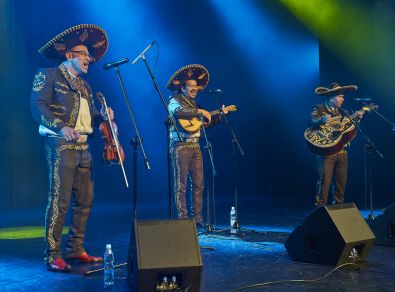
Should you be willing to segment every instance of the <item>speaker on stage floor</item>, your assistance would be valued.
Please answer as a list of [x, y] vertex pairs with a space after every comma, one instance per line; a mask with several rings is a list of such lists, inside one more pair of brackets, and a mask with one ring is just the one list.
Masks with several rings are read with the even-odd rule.
[[375, 244], [384, 245], [388, 245], [395, 246], [395, 202], [385, 209], [383, 214], [380, 215], [370, 222], [369, 224], [376, 237]]
[[132, 291], [142, 291], [146, 292], [155, 291], [164, 291], [178, 288], [181, 291], [199, 291], [202, 268], [202, 263], [195, 223], [193, 220], [175, 220], [171, 221], [136, 221], [132, 233], [129, 247], [128, 278], [129, 285]]
[[361, 262], [365, 260], [374, 241], [375, 237], [373, 233], [356, 207], [354, 203], [349, 203], [330, 206], [324, 206], [315, 210], [305, 218], [302, 225], [296, 227], [287, 239], [285, 245], [288, 253], [292, 259], [298, 261], [338, 266], [347, 262]]

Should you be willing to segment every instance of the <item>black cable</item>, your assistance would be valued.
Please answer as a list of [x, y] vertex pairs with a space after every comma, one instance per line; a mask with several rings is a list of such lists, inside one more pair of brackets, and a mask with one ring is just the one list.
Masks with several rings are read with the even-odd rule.
[[233, 291], [235, 292], [250, 289], [264, 286], [273, 284], [292, 283], [312, 283], [320, 281], [326, 278], [334, 272], [339, 269], [345, 266], [351, 266], [351, 265], [355, 266], [359, 269], [358, 265], [354, 263], [345, 263], [341, 265], [340, 265], [329, 272], [323, 276], [315, 279], [306, 280], [300, 279], [286, 280], [272, 281], [251, 285], [242, 287], [235, 290]]

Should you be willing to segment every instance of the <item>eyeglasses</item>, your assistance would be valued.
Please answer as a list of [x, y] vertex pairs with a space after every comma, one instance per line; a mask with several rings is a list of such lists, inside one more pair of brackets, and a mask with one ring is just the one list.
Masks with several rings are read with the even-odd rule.
[[70, 52], [79, 54], [86, 57], [93, 58], [93, 56], [88, 53], [90, 52], [82, 51], [68, 51]]

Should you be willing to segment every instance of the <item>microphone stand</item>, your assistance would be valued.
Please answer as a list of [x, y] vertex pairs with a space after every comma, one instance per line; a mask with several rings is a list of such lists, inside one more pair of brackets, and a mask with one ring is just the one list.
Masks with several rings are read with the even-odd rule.
[[166, 128], [167, 138], [167, 169], [168, 189], [168, 204], [169, 216], [169, 220], [172, 220], [172, 187], [171, 162], [172, 152], [171, 154], [170, 127], [170, 119], [167, 119], [164, 123]]
[[367, 207], [367, 203], [368, 191], [369, 189], [369, 205], [370, 213], [368, 216], [368, 221], [370, 221], [374, 220], [373, 205], [372, 195], [373, 191], [372, 182], [372, 171], [371, 164], [372, 160], [373, 144], [369, 142], [365, 144], [364, 151], [364, 188], [365, 206], [365, 210]]
[[[226, 115], [221, 116], [225, 121], [230, 131], [232, 136], [232, 140], [233, 164], [233, 177], [234, 183], [233, 187], [234, 189], [234, 194], [235, 218], [235, 222], [232, 227], [236, 230], [236, 234], [231, 233], [236, 236], [239, 232], [237, 231], [247, 231], [255, 233], [261, 233], [266, 234], [266, 232], [262, 232], [252, 229], [242, 228], [239, 222], [238, 201], [238, 192], [239, 170], [239, 157], [245, 156], [245, 152], [243, 150], [241, 146], [238, 138], [230, 121]], [[219, 100], [219, 96], [222, 92], [214, 92], [213, 94], [218, 105], [221, 109], [223, 103]], [[239, 152], [240, 156], [237, 156]], [[220, 231], [228, 230], [224, 229]]]
[[[384, 157], [382, 153], [378, 150], [374, 143], [363, 131], [357, 122], [353, 120], [349, 114], [345, 111], [339, 107], [340, 112], [344, 114], [353, 124], [357, 130], [362, 136], [366, 140], [366, 144], [364, 150], [364, 176], [365, 184], [364, 188], [365, 196], [365, 207], [366, 205], [368, 188], [369, 190], [369, 205], [370, 213], [368, 216], [368, 221], [374, 220], [373, 203], [373, 194], [372, 171], [371, 166], [372, 156], [373, 152], [376, 152], [378, 156], [382, 159]], [[367, 104], [363, 102], [364, 106]], [[375, 111], [374, 109], [371, 110]]]
[[[206, 148], [209, 155], [209, 156], [212, 172], [211, 171], [212, 176], [211, 176], [213, 204], [214, 204], [214, 218], [215, 222], [213, 223], [216, 223], [215, 204], [215, 177], [217, 174], [213, 156], [212, 144], [210, 142], [207, 137], [206, 132], [204, 125], [203, 124], [201, 128], [201, 132], [203, 135], [204, 139], [206, 143], [205, 150]], [[206, 217], [206, 222], [205, 231], [208, 233], [212, 232], [214, 229], [213, 225], [211, 225], [211, 220], [210, 199], [210, 187], [208, 187], [207, 190]], [[202, 121], [203, 123], [203, 117], [200, 117]]]
[[[375, 113], [382, 119], [392, 126], [394, 128], [391, 130], [395, 131], [395, 123], [392, 122], [386, 117], [380, 113], [374, 108], [372, 108], [372, 111]], [[362, 103], [365, 105], [367, 105], [367, 103], [365, 102]]]
[[[179, 141], [183, 141], [183, 139], [177, 126], [174, 118], [168, 107], [168, 106], [161, 92], [153, 74], [151, 70], [144, 54], [140, 54], [142, 55], [140, 56], [144, 63], [151, 78], [157, 92], [164, 106], [169, 118], [168, 126], [168, 130], [171, 126], [173, 126], [177, 134]], [[171, 164], [170, 159], [171, 156], [170, 151], [170, 144], [169, 137], [168, 138], [168, 153], [167, 157], [168, 169], [168, 182], [169, 188], [168, 186], [169, 194], [169, 218], [171, 221], [172, 217], [172, 197], [170, 183], [171, 185], [170, 164]], [[168, 137], [169, 135], [169, 130], [167, 132]]]
[[[133, 149], [133, 203], [133, 223], [131, 228], [130, 239], [128, 254], [128, 262], [116, 266], [122, 266], [127, 264], [129, 273], [127, 274], [131, 275], [133, 260], [132, 258], [133, 248], [131, 248], [133, 241], [133, 236], [135, 228], [137, 217], [137, 196], [138, 192], [137, 159], [137, 148], [140, 144], [140, 146], [144, 160], [145, 166], [147, 170], [151, 170], [151, 168], [143, 146], [142, 139], [139, 132], [129, 101], [122, 79], [121, 74], [118, 67], [120, 64], [114, 67], [115, 71], [121, 87], [125, 102], [129, 113], [136, 136], [130, 140], [130, 144], [132, 145]], [[102, 271], [102, 269], [98, 269], [92, 272]], [[88, 275], [87, 273], [84, 275]]]
[[130, 143], [134, 149], [133, 153], [134, 153], [133, 163], [134, 179], [133, 197], [134, 207], [134, 222], [137, 218], [137, 184], [138, 186], [137, 177], [137, 147], [140, 145], [146, 169], [151, 171], [151, 168], [143, 146], [142, 140], [131, 108], [127, 94], [125, 90], [120, 71], [118, 67], [114, 67], [117, 76], [120, 83], [124, 98], [136, 135], [136, 138], [131, 139]]
[[[232, 141], [233, 163], [233, 175], [234, 185], [233, 183], [234, 192], [235, 218], [235, 222], [233, 226], [234, 229], [239, 230], [240, 230], [240, 226], [238, 218], [239, 218], [238, 213], [238, 177], [239, 171], [238, 166], [238, 162], [237, 149], [239, 154], [244, 157], [245, 153], [242, 148], [239, 142], [239, 140], [233, 128], [231, 123], [225, 114], [222, 117], [225, 121], [231, 133], [232, 137]], [[214, 92], [214, 96], [217, 103], [220, 108], [222, 107], [222, 104], [219, 100], [218, 95], [219, 97], [220, 92]]]
[[[370, 140], [365, 146], [365, 205], [366, 207], [367, 188], [369, 188], [370, 213], [368, 217], [369, 221], [375, 220], [374, 219], [373, 209], [372, 194], [372, 171], [370, 166], [372, 153], [374, 148], [374, 143]], [[380, 113], [373, 107], [371, 110], [375, 113], [383, 120], [392, 126], [392, 129], [395, 134], [395, 123], [392, 122], [386, 117]], [[367, 179], [367, 176], [369, 176], [369, 184], [366, 183]], [[383, 154], [379, 153], [380, 158], [383, 158]], [[367, 105], [366, 101], [361, 103], [366, 106]], [[367, 165], [369, 165], [369, 168], [367, 172], [367, 169]], [[369, 161], [367, 161], [368, 159], [369, 157]]]

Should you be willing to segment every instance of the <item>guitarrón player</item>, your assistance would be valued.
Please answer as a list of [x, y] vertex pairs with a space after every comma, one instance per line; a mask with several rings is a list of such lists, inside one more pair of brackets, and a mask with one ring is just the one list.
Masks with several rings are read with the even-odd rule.
[[[200, 126], [196, 131], [191, 132], [180, 126], [181, 134], [183, 141], [179, 141], [177, 133], [172, 125], [169, 130], [171, 151], [172, 155], [174, 192], [178, 215], [179, 220], [188, 218], [188, 211], [186, 201], [187, 180], [189, 175], [191, 182], [191, 206], [191, 215], [194, 218], [198, 228], [204, 228], [205, 226], [202, 215], [202, 195], [204, 187], [203, 162], [202, 155], [199, 144], [200, 132]], [[169, 110], [176, 119], [190, 120], [192, 122], [199, 116], [203, 117], [203, 127], [211, 126], [220, 121], [222, 113], [227, 114], [227, 109], [223, 107], [220, 115], [211, 116], [209, 112], [199, 107], [195, 100], [198, 92], [203, 90], [207, 86], [209, 79], [209, 72], [204, 66], [196, 64], [192, 64], [183, 67], [173, 74], [166, 86], [172, 93], [169, 103]]]
[[[340, 151], [333, 155], [325, 156], [317, 155], [317, 163], [318, 177], [316, 193], [316, 206], [322, 206], [327, 205], [329, 191], [332, 185], [333, 191], [334, 203], [339, 204], [344, 203], [344, 196], [347, 179], [348, 161], [347, 149], [350, 144], [346, 144]], [[315, 90], [316, 94], [326, 97], [326, 101], [322, 104], [314, 105], [309, 122], [309, 127], [319, 127], [322, 125], [328, 125], [337, 117], [345, 116], [347, 114], [341, 108], [344, 101], [344, 92], [352, 92], [357, 90], [357, 86], [353, 85], [341, 86], [336, 83], [332, 83], [330, 88], [318, 87]], [[354, 120], [358, 121], [362, 118], [364, 111], [360, 111]]]

